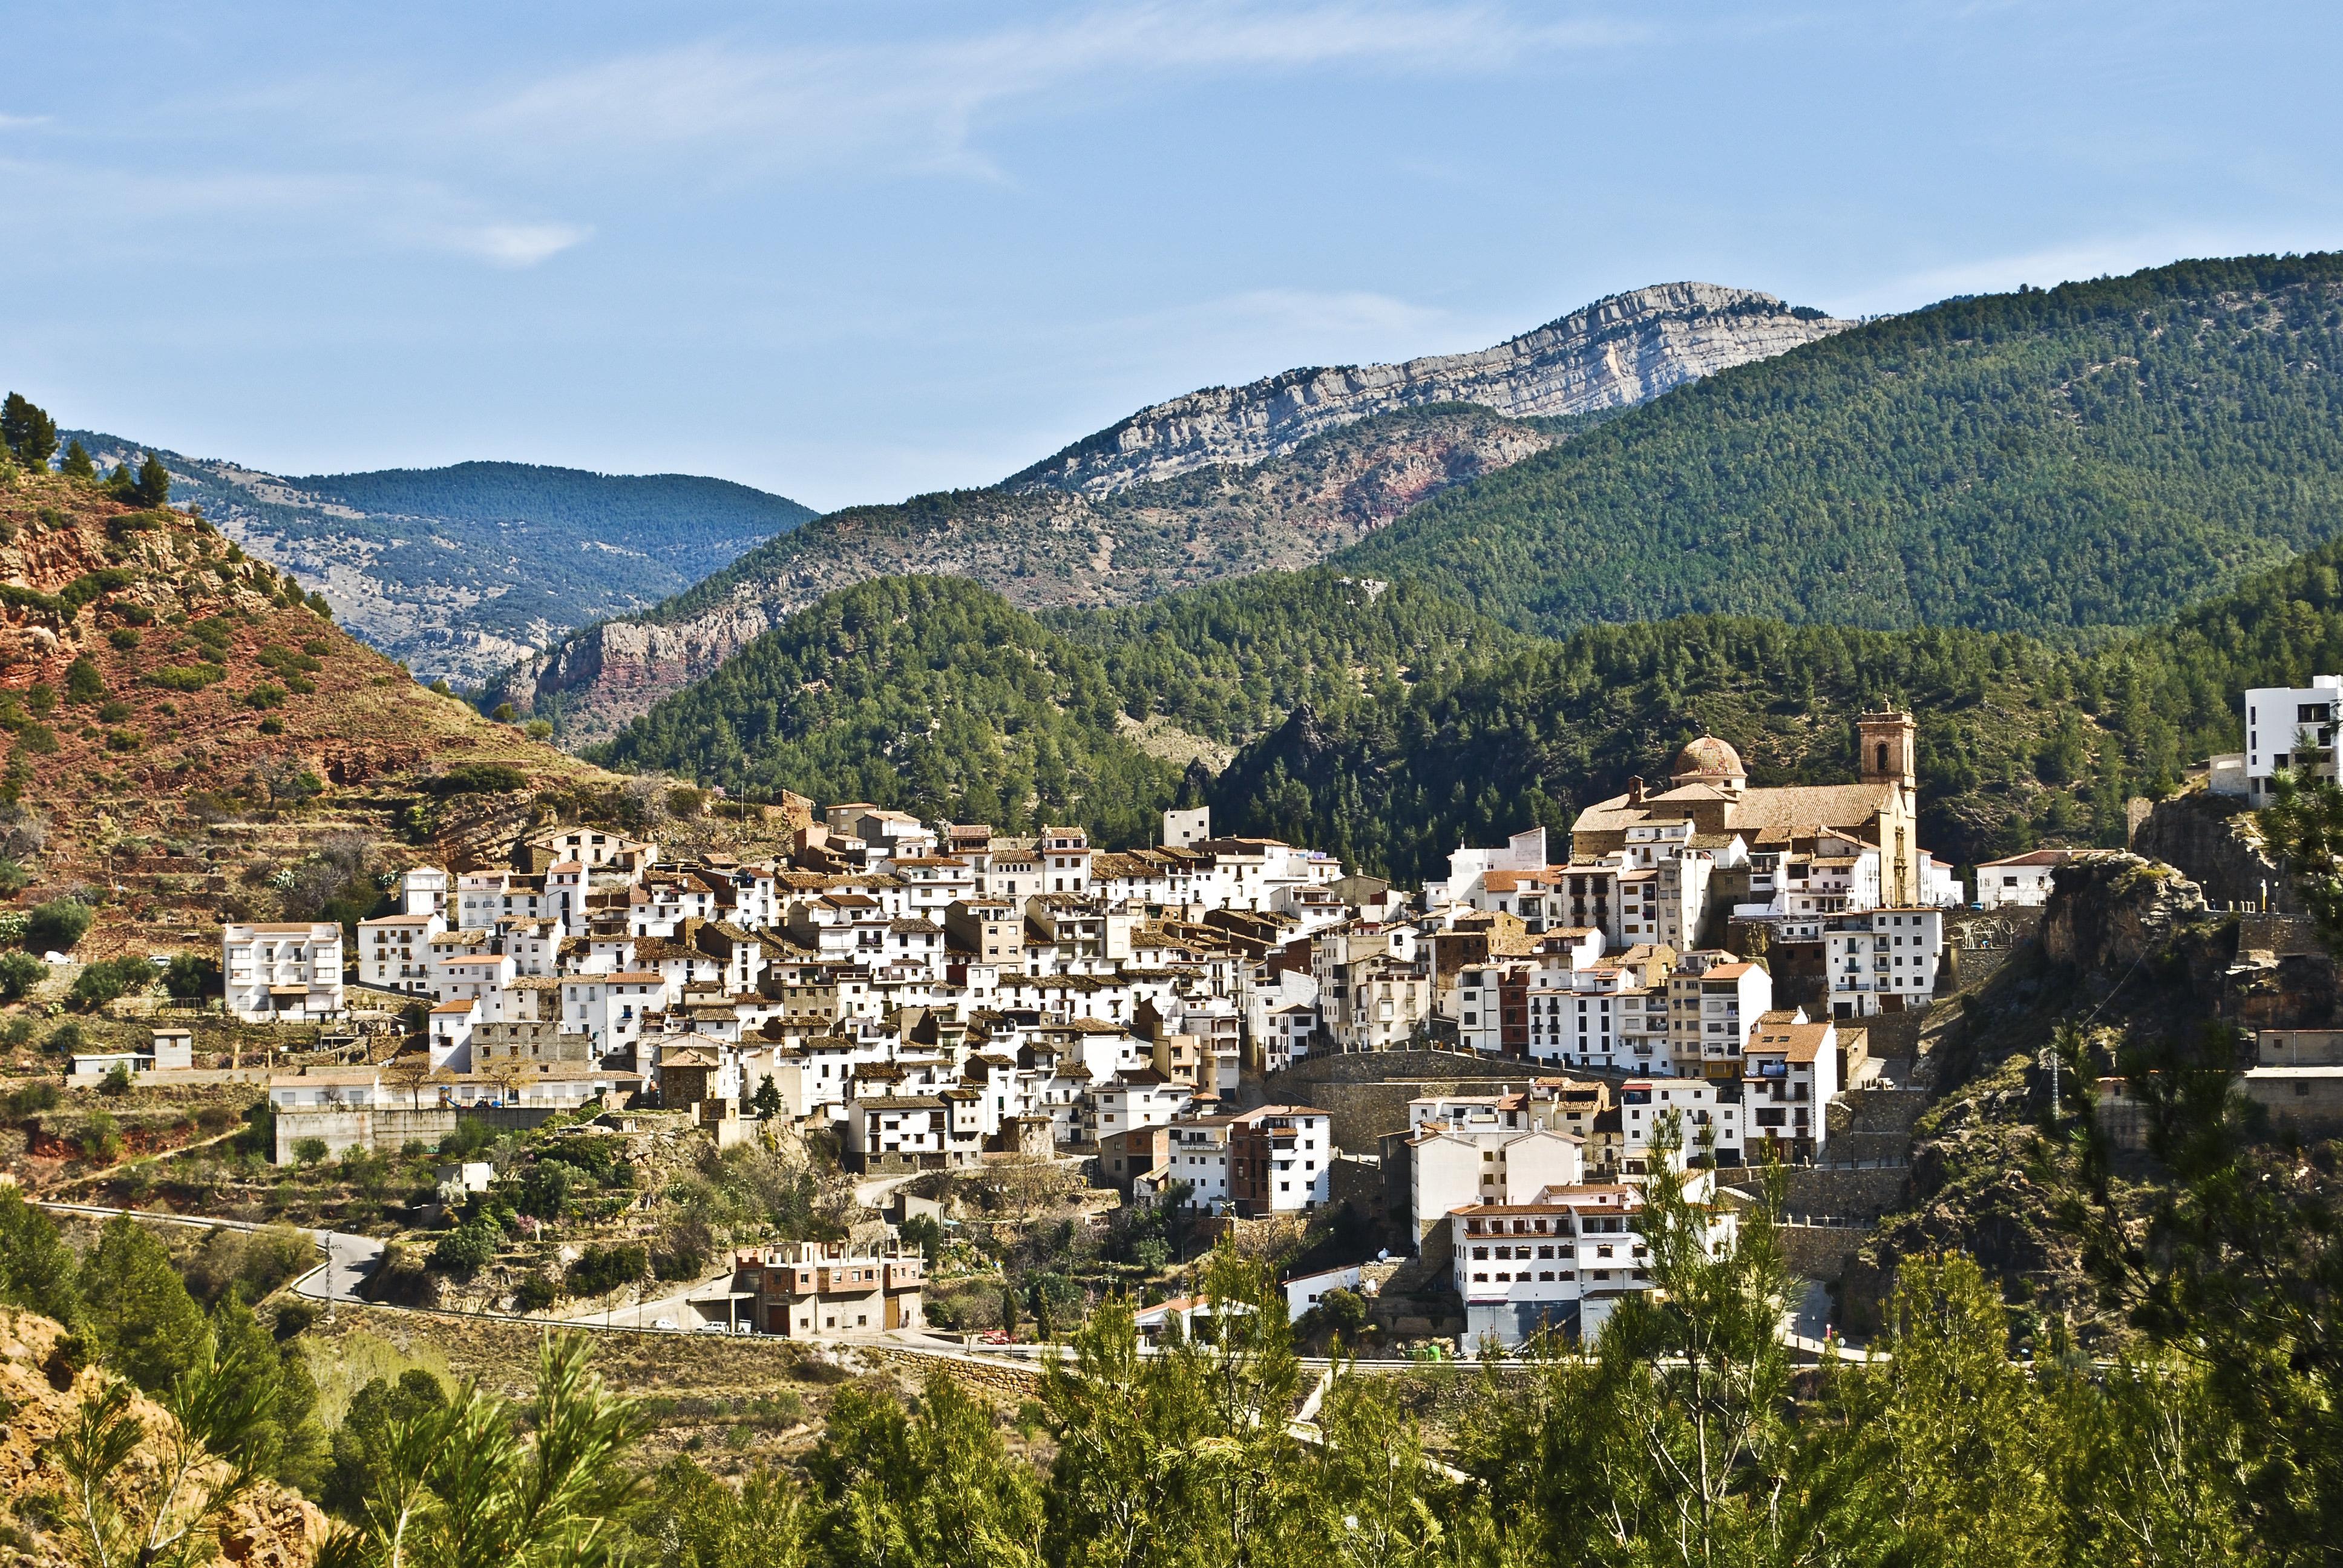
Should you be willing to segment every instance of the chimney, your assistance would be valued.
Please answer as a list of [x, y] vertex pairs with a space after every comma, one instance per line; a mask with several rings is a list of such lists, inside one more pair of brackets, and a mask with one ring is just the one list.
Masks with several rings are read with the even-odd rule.
[[1632, 776], [1628, 781], [1627, 800], [1629, 804], [1641, 804], [1644, 798], [1645, 787], [1644, 779], [1640, 776]]

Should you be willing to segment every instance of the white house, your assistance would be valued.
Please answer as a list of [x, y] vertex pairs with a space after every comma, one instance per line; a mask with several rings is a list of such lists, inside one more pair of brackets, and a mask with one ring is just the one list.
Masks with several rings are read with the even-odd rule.
[[2056, 848], [2033, 850], [1976, 865], [1976, 902], [1986, 910], [2010, 907], [2039, 908], [2046, 903], [2056, 869], [2076, 855], [2076, 850]]
[[[1553, 1186], [1523, 1202], [1475, 1204], [1458, 1209], [1450, 1218], [1455, 1289], [1465, 1303], [1468, 1335], [1493, 1337], [1503, 1346], [1515, 1346], [1542, 1331], [1562, 1331], [1590, 1342], [1620, 1298], [1652, 1287], [1648, 1248], [1641, 1229], [1644, 1203], [1641, 1188], [1624, 1184]], [[1706, 1220], [1711, 1245], [1729, 1245], [1736, 1226], [1730, 1211], [1710, 1208]], [[1705, 1172], [1693, 1175], [1686, 1195], [1707, 1204], [1714, 1190]]]
[[357, 933], [360, 983], [375, 988], [419, 995], [429, 993], [433, 960], [428, 945], [430, 938], [444, 930], [444, 921], [438, 911], [427, 910], [420, 913], [401, 913], [359, 921]]

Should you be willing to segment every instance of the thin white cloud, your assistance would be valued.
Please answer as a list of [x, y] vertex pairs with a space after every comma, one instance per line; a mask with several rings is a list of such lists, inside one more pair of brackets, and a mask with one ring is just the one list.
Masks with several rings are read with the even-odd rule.
[[50, 124], [52, 117], [45, 115], [25, 116], [0, 112], [0, 130], [29, 128]]
[[1957, 259], [1885, 278], [1834, 300], [1835, 313], [1851, 315], [1885, 314], [1913, 309], [1956, 296], [2009, 291], [2024, 284], [2041, 288], [2109, 275], [2118, 276], [2186, 258], [2336, 248], [2343, 244], [2343, 231], [2331, 226], [2295, 234], [2275, 233], [2264, 226], [2234, 233], [2202, 227], [2093, 239], [2009, 255]]
[[1221, 2], [1092, 9], [1045, 25], [900, 45], [777, 48], [721, 39], [619, 57], [538, 81], [463, 119], [460, 133], [519, 156], [555, 156], [587, 146], [628, 156], [709, 143], [749, 162], [822, 164], [864, 153], [989, 173], [990, 166], [967, 150], [974, 131], [988, 116], [1118, 95], [1170, 76], [1355, 67], [1412, 76], [1499, 72], [1538, 62], [1558, 51], [1591, 49], [1648, 35], [1648, 29], [1606, 23], [1525, 21], [1491, 5], [1332, 4], [1283, 13]]
[[27, 158], [0, 159], [0, 177], [26, 198], [0, 210], [0, 233], [20, 240], [40, 239], [81, 255], [93, 243], [120, 252], [170, 249], [182, 244], [180, 233], [214, 222], [231, 224], [242, 249], [264, 244], [315, 251], [347, 250], [353, 244], [460, 256], [503, 268], [529, 268], [591, 237], [589, 225], [499, 216], [486, 203], [436, 181], [356, 176], [317, 176], [226, 171], [175, 176]]
[[475, 255], [498, 266], [518, 269], [529, 268], [586, 240], [592, 233], [590, 226], [560, 223], [524, 224], [498, 223], [453, 231], [449, 237], [451, 247], [464, 253]]

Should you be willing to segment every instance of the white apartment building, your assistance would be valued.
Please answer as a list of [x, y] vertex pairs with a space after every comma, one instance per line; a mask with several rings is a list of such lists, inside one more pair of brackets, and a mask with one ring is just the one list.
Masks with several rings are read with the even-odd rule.
[[1272, 1105], [1236, 1114], [1190, 1119], [1168, 1123], [1168, 1178], [1190, 1184], [1189, 1206], [1248, 1217], [1313, 1210], [1329, 1201], [1333, 1155], [1330, 1113], [1312, 1107]]
[[428, 941], [444, 930], [444, 921], [438, 912], [427, 909], [423, 913], [401, 913], [358, 921], [357, 934], [359, 981], [368, 987], [416, 995], [428, 994], [433, 965]]
[[[1450, 1215], [1454, 1286], [1466, 1305], [1467, 1334], [1512, 1348], [1543, 1332], [1559, 1331], [1590, 1343], [1619, 1299], [1652, 1287], [1648, 1250], [1640, 1228], [1644, 1204], [1641, 1188], [1622, 1184], [1552, 1186], [1524, 1202], [1469, 1204]], [[1731, 1211], [1713, 1207], [1707, 1220], [1711, 1246], [1729, 1246], [1737, 1228]], [[1688, 1195], [1705, 1204], [1714, 1191], [1704, 1175], [1694, 1175]]]
[[1943, 910], [1931, 908], [1891, 908], [1830, 918], [1824, 932], [1830, 1013], [1836, 1019], [1914, 1010], [1926, 1006], [1934, 995], [1942, 950]]
[[1729, 1166], [1742, 1163], [1745, 1126], [1743, 1083], [1737, 1079], [1683, 1077], [1628, 1081], [1618, 1089], [1614, 1108], [1595, 1118], [1596, 1131], [1588, 1147], [1589, 1161], [1599, 1171], [1637, 1179], [1650, 1171], [1654, 1145], [1669, 1119], [1674, 1116], [1679, 1145], [1671, 1164], [1683, 1171], [1695, 1159], [1711, 1155], [1717, 1165]]
[[1668, 980], [1671, 1054], [1676, 1071], [1737, 1080], [1748, 1036], [1761, 1016], [1773, 1009], [1773, 986], [1770, 973], [1760, 964], [1741, 960], [1718, 950], [1704, 950], [1684, 954], [1677, 970]]
[[1826, 1106], [1839, 1094], [1837, 1031], [1833, 1021], [1806, 1022], [1797, 1014], [1775, 1013], [1761, 1020], [1745, 1056], [1742, 1110], [1745, 1130], [1745, 1160], [1766, 1146], [1783, 1161], [1822, 1159], [1827, 1141]]
[[397, 913], [407, 915], [437, 915], [444, 921], [448, 913], [449, 875], [443, 868], [417, 865], [402, 871], [397, 887]]
[[343, 938], [340, 925], [331, 922], [231, 924], [223, 928], [222, 969], [226, 1008], [236, 1017], [250, 1021], [316, 1020], [337, 1015], [344, 1010]]
[[1976, 865], [1976, 903], [1984, 910], [2008, 908], [2039, 908], [2046, 904], [2056, 870], [2077, 852], [2070, 849], [2036, 849]]
[[[1413, 1238], [1419, 1244], [1459, 1208], [1477, 1203], [1527, 1201], [1546, 1186], [1576, 1184], [1584, 1179], [1584, 1141], [1579, 1136], [1535, 1124], [1527, 1109], [1527, 1095], [1453, 1099], [1418, 1121], [1407, 1142]], [[1425, 1101], [1411, 1104], [1412, 1117]]]
[[[597, 1059], [605, 1061], [622, 1057], [631, 1060], [637, 1057], [645, 1015], [665, 1009], [668, 984], [657, 971], [620, 971], [603, 974], [580, 974], [562, 978], [559, 1024], [564, 1032], [585, 1034]], [[649, 1063], [640, 1063], [631, 1070], [649, 1075]]]

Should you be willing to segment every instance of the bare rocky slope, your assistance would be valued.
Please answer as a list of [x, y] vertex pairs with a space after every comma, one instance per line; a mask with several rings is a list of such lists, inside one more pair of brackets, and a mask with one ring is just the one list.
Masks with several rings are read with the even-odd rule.
[[1634, 406], [1699, 377], [1780, 353], [1855, 325], [1759, 292], [1694, 282], [1654, 286], [1608, 297], [1491, 348], [1392, 364], [1293, 369], [1239, 387], [1212, 387], [1148, 407], [1011, 477], [1002, 487], [1014, 492], [1051, 488], [1099, 497], [1216, 465], [1251, 465], [1290, 453], [1309, 438], [1379, 413], [1444, 403], [1467, 403], [1514, 418], [1587, 414]]

